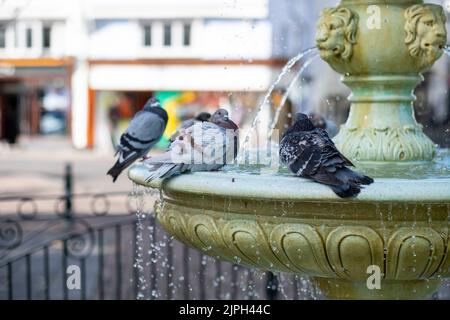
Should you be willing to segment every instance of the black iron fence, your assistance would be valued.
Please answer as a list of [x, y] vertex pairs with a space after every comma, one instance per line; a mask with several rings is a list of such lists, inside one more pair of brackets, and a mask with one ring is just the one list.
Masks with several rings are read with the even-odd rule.
[[[306, 279], [291, 275], [264, 273], [213, 259], [173, 239], [158, 226], [152, 213], [151, 205], [152, 200], [144, 189], [127, 192], [73, 194], [71, 169], [69, 165], [66, 169], [64, 194], [58, 195], [7, 197], [0, 198], [0, 299], [293, 299], [313, 299], [320, 296]], [[150, 201], [142, 201], [143, 196]], [[148, 204], [144, 209], [143, 202]]]
[[[135, 291], [129, 290], [134, 286], [125, 283], [124, 279], [133, 281], [133, 262], [134, 256], [132, 246], [137, 233], [134, 214], [94, 216], [69, 214], [57, 215], [37, 212], [37, 200], [28, 197], [25, 201], [19, 198], [16, 217], [3, 214], [0, 218], [0, 299], [107, 299], [106, 292], [111, 292], [109, 287], [112, 282], [115, 286], [114, 295], [108, 298], [129, 299], [135, 297]], [[32, 203], [33, 213], [25, 215], [20, 210], [25, 204]], [[76, 271], [75, 276], [79, 276], [73, 289], [69, 283], [72, 270]], [[6, 201], [0, 199], [0, 204]], [[55, 203], [61, 200], [56, 198]]]

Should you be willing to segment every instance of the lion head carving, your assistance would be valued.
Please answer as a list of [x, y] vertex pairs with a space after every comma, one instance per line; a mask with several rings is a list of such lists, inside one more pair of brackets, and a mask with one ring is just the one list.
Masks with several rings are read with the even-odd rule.
[[445, 27], [446, 18], [442, 6], [427, 4], [425, 5], [414, 5], [406, 9], [405, 14], [406, 23], [405, 24], [406, 37], [405, 42], [408, 47], [410, 55], [419, 59], [420, 67], [431, 66], [442, 54], [442, 50], [446, 43], [447, 33]]
[[333, 58], [339, 58], [344, 60], [348, 60], [351, 58], [353, 51], [353, 46], [356, 42], [356, 37], [358, 22], [358, 16], [347, 8], [341, 7], [336, 8], [324, 9], [322, 13], [317, 25], [316, 44], [320, 52], [320, 57], [326, 61], [329, 61]]

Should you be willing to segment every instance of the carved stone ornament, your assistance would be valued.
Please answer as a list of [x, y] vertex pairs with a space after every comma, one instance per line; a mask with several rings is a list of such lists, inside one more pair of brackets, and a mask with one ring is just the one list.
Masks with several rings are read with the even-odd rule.
[[339, 8], [324, 9], [317, 25], [316, 44], [320, 52], [320, 57], [329, 63], [334, 58], [345, 60], [349, 60], [352, 56], [353, 52], [353, 46], [356, 42], [356, 38], [358, 22], [358, 16], [348, 8], [338, 7]]
[[406, 20], [405, 25], [406, 36], [405, 43], [408, 47], [410, 55], [417, 59], [421, 67], [429, 67], [439, 58], [440, 58], [443, 52], [442, 50], [446, 43], [447, 34], [445, 26], [446, 18], [442, 7], [440, 6], [428, 4], [417, 4], [406, 8], [404, 15]]

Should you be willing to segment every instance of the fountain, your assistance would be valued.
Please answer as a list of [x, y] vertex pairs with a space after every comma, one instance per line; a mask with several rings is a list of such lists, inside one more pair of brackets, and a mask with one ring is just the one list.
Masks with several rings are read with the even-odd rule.
[[[148, 172], [145, 165], [137, 164], [129, 172], [129, 177], [138, 184], [160, 189], [163, 198], [156, 207], [157, 220], [171, 235], [211, 256], [258, 269], [294, 273], [310, 277], [326, 297], [338, 299], [407, 299], [428, 298], [450, 274], [449, 220], [450, 216], [450, 176], [448, 154], [437, 150], [415, 119], [412, 106], [414, 87], [423, 80], [421, 73], [428, 69], [442, 54], [446, 39], [445, 18], [442, 7], [417, 0], [342, 0], [336, 8], [324, 10], [319, 21], [316, 39], [321, 58], [342, 75], [344, 83], [352, 89], [349, 118], [335, 138], [336, 145], [348, 157], [355, 161], [358, 170], [374, 175], [375, 183], [365, 188], [356, 199], [340, 199], [327, 187], [282, 172], [254, 174], [233, 170], [222, 172], [205, 172], [183, 175], [167, 180], [145, 183]], [[381, 280], [378, 286], [376, 279], [378, 271]]]

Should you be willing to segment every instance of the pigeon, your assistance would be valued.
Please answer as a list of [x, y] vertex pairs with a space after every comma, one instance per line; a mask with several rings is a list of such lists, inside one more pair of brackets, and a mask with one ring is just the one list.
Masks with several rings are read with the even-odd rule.
[[168, 118], [167, 112], [162, 108], [159, 101], [155, 98], [150, 98], [146, 103], [143, 109], [135, 114], [128, 127], [121, 136], [116, 155], [119, 154], [119, 158], [111, 169], [106, 174], [113, 176], [113, 182], [115, 182], [121, 172], [139, 158], [145, 158], [146, 155], [155, 144], [159, 141], [163, 134], [167, 124]]
[[373, 179], [351, 170], [346, 166], [354, 166], [351, 162], [339, 152], [333, 142], [329, 137], [326, 131], [320, 128], [316, 128], [307, 115], [298, 112], [294, 125], [287, 130], [281, 141], [279, 153], [281, 161], [295, 174], [328, 186], [341, 198], [353, 197], [360, 193], [362, 185], [368, 185], [373, 183]]
[[193, 125], [198, 122], [202, 122], [210, 120], [211, 114], [207, 112], [201, 112], [194, 118], [189, 119], [182, 122], [179, 126], [174, 134], [169, 139], [171, 143], [174, 142], [182, 129], [185, 129]]
[[182, 173], [204, 171], [216, 171], [223, 167], [225, 164], [233, 162], [237, 155], [237, 143], [238, 127], [228, 116], [228, 112], [224, 109], [218, 109], [211, 117], [209, 121], [197, 122], [187, 128], [181, 130], [179, 134], [171, 145], [166, 153], [148, 159], [145, 161], [151, 174], [146, 179], [147, 183], [155, 179], [169, 178]]
[[314, 125], [314, 126], [325, 130], [328, 134], [330, 138], [332, 138], [337, 135], [338, 131], [338, 127], [337, 126], [334, 122], [330, 120], [325, 118], [321, 115], [318, 113], [312, 112], [308, 115], [311, 121]]

